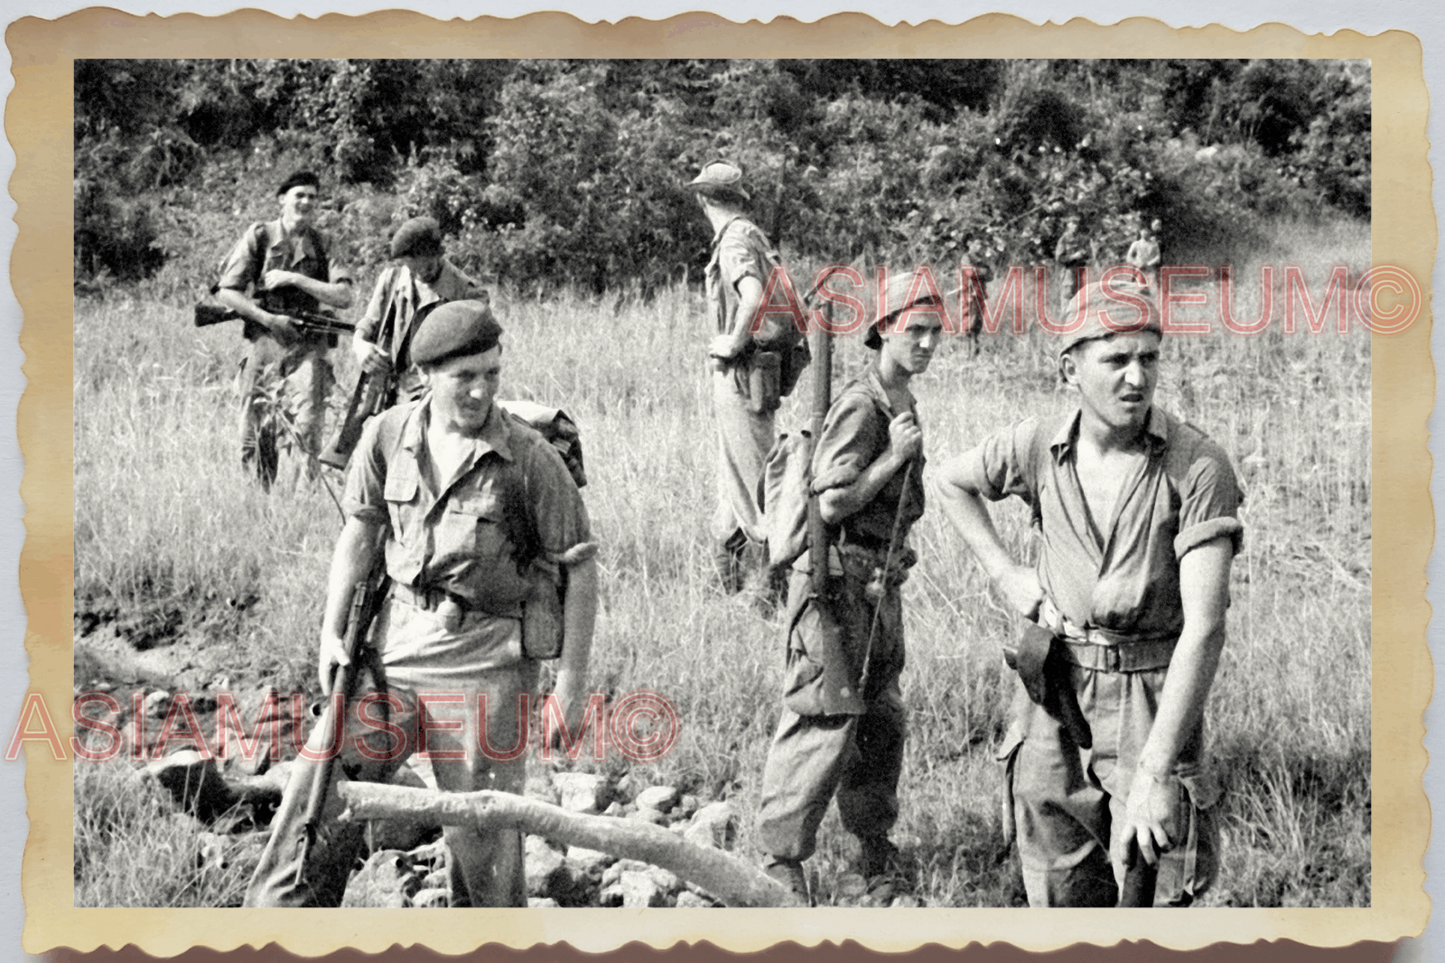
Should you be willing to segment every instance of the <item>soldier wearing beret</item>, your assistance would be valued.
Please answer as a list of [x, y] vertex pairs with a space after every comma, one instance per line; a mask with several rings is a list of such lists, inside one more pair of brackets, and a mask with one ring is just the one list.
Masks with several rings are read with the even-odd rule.
[[417, 318], [434, 304], [484, 297], [480, 284], [460, 271], [444, 255], [439, 223], [431, 217], [415, 217], [400, 225], [390, 243], [390, 257], [399, 262], [385, 269], [377, 281], [374, 292], [353, 337], [352, 352], [364, 370], [379, 376], [391, 378], [392, 398], [405, 401], [419, 397], [424, 387], [409, 350]]
[[[1001, 758], [1006, 760], [1005, 830], [1016, 837], [1028, 899], [1034, 906], [1187, 905], [1209, 885], [1215, 870], [1213, 808], [1218, 792], [1204, 767], [1203, 711], [1223, 646], [1230, 566], [1241, 540], [1240, 492], [1226, 454], [1200, 431], [1154, 405], [1162, 332], [1158, 310], [1148, 293], [1134, 287], [1108, 292], [1096, 283], [1080, 291], [1068, 313], [1084, 311], [1083, 325], [1057, 341], [1059, 375], [1077, 397], [1077, 408], [1055, 417], [1030, 418], [987, 439], [944, 465], [937, 493], [940, 503], [1004, 598], [1026, 620], [1019, 645], [1005, 653], [1021, 680]], [[1014, 495], [1032, 506], [1037, 566], [1018, 562], [999, 538], [984, 503]]]
[[[596, 604], [595, 547], [581, 496], [559, 454], [542, 436], [494, 404], [502, 368], [501, 329], [483, 301], [456, 301], [430, 311], [413, 335], [410, 354], [427, 387], [420, 399], [391, 408], [369, 422], [351, 462], [343, 504], [347, 519], [333, 556], [318, 659], [323, 689], [346, 656], [342, 641], [351, 591], [383, 552], [390, 587], [374, 626], [368, 666], [379, 693], [357, 702], [385, 700], [394, 732], [360, 729], [353, 710], [338, 766], [349, 778], [384, 782], [424, 740], [440, 790], [523, 790], [526, 757], [504, 760], [498, 753], [526, 743], [527, 716], [519, 714], [519, 693], [537, 694], [539, 663], [525, 650], [521, 616], [538, 580], [567, 586], [562, 611], [563, 642], [555, 687], [570, 730], [575, 733], [581, 713]], [[335, 821], [343, 802], [332, 792], [317, 841], [305, 850], [305, 869], [297, 879], [307, 797], [322, 765], [299, 762], [273, 824], [273, 833], [247, 893], [247, 906], [336, 906], [341, 901], [349, 871], [363, 841], [363, 825]], [[483, 833], [471, 827], [446, 827], [452, 906], [526, 906], [521, 835], [515, 830]]]
[[[274, 222], [252, 224], [223, 261], [214, 296], [244, 319], [244, 336], [250, 345], [241, 376], [241, 445], [243, 462], [268, 490], [278, 474], [281, 421], [289, 420], [295, 435], [291, 440], [311, 459], [320, 451], [326, 401], [334, 378], [327, 352], [334, 343], [334, 335], [300, 332], [288, 312], [316, 313], [322, 305], [347, 309], [353, 299], [350, 273], [330, 259], [326, 240], [311, 223], [320, 183], [314, 172], [302, 171], [290, 175], [277, 190], [282, 215]], [[267, 410], [278, 378], [286, 411], [278, 413]]]
[[861, 873], [876, 878], [897, 868], [897, 850], [887, 836], [898, 815], [897, 785], [903, 761], [905, 715], [900, 684], [905, 655], [899, 587], [917, 557], [907, 543], [908, 532], [924, 511], [922, 435], [910, 386], [913, 378], [926, 371], [941, 339], [943, 307], [912, 287], [913, 273], [905, 270], [889, 277], [886, 298], [878, 307], [864, 343], [877, 354], [870, 367], [840, 392], [830, 407], [812, 459], [813, 485], [828, 534], [829, 576], [824, 594], [813, 594], [809, 553], [802, 554], [791, 573], [787, 609], [787, 662], [782, 713], [766, 763], [757, 826], [767, 872], [801, 894], [807, 893], [802, 863], [814, 852], [818, 828], [835, 793], [843, 826], [861, 841]]
[[715, 326], [709, 349], [714, 410], [718, 430], [717, 503], [711, 524], [715, 562], [722, 589], [731, 594], [741, 590], [744, 582], [743, 559], [748, 542], [762, 543], [756, 492], [767, 455], [776, 439], [774, 410], [755, 411], [750, 404], [749, 377], [754, 355], [752, 320], [762, 298], [773, 261], [773, 244], [744, 213], [741, 205], [750, 199], [742, 183], [742, 170], [726, 162], [713, 161], [689, 185], [714, 232], [706, 276], [708, 309]]

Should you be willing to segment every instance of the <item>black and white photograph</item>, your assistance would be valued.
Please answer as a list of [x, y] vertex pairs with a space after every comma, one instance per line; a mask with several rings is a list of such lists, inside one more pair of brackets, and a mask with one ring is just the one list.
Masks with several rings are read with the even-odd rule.
[[1371, 339], [1390, 319], [1371, 308], [1372, 66], [1368, 60], [408, 60], [76, 60], [74, 64], [74, 904], [78, 907], [1367, 907], [1371, 905]]

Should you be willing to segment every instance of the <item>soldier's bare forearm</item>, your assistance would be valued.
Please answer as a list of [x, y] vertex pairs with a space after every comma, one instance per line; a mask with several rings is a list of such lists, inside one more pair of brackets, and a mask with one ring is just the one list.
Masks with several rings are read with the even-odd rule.
[[1154, 724], [1139, 758], [1139, 768], [1159, 777], [1167, 776], [1174, 767], [1189, 735], [1198, 726], [1217, 669], [1226, 635], [1225, 628], [1228, 582], [1233, 550], [1229, 538], [1221, 537], [1192, 550], [1181, 559], [1180, 578], [1185, 620], [1184, 628], [1170, 663]]
[[292, 274], [291, 285], [323, 303], [333, 307], [344, 309], [352, 305], [352, 286], [349, 281], [333, 282], [325, 282], [298, 274]]
[[558, 667], [558, 689], [569, 694], [580, 693], [586, 682], [596, 615], [598, 579], [595, 557], [587, 559], [567, 566], [567, 589], [563, 612], [564, 636], [563, 652]]

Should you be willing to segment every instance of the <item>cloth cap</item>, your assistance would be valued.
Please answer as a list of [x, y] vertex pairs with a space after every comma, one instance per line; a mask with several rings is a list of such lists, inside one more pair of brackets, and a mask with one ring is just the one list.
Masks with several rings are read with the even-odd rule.
[[1163, 335], [1161, 317], [1157, 303], [1147, 290], [1124, 279], [1110, 284], [1113, 296], [1106, 292], [1104, 283], [1094, 282], [1079, 291], [1071, 300], [1062, 323], [1069, 326], [1082, 310], [1085, 316], [1078, 328], [1070, 333], [1057, 335], [1057, 353], [1060, 358], [1078, 345], [1089, 341], [1107, 338], [1117, 334], [1133, 334], [1148, 331]]
[[430, 312], [422, 320], [410, 344], [410, 355], [412, 362], [419, 366], [436, 365], [452, 358], [483, 353], [498, 345], [503, 330], [493, 316], [487, 300], [464, 300], [444, 303]]
[[738, 167], [721, 160], [715, 160], [704, 165], [700, 174], [688, 184], [688, 188], [706, 193], [718, 193], [729, 194], [742, 200], [749, 200], [749, 196], [742, 186], [742, 172]]
[[277, 191], [277, 196], [282, 196], [286, 194], [292, 189], [298, 186], [309, 186], [319, 190], [320, 184], [319, 179], [315, 173], [305, 170], [300, 170], [292, 173], [287, 179], [282, 182]]
[[920, 285], [914, 290], [915, 271], [910, 269], [895, 271], [887, 278], [885, 298], [877, 304], [873, 322], [865, 333], [864, 343], [867, 348], [876, 349], [882, 345], [881, 331], [890, 319], [909, 307], [920, 304], [941, 304], [925, 285]]
[[438, 223], [434, 218], [422, 216], [410, 219], [400, 226], [391, 239], [390, 252], [392, 258], [400, 258], [410, 256], [427, 257], [440, 255], [442, 251], [441, 231]]

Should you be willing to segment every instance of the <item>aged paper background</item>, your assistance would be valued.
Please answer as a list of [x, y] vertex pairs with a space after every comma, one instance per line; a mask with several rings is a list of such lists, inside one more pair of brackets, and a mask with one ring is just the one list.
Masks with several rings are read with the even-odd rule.
[[[1375, 262], [1403, 265], [1429, 290], [1435, 232], [1423, 135], [1426, 106], [1419, 44], [1409, 35], [1306, 37], [1287, 27], [1270, 26], [1242, 35], [1220, 28], [1174, 32], [1154, 22], [1038, 28], [997, 16], [962, 26], [886, 29], [865, 18], [843, 15], [813, 26], [791, 23], [743, 27], [703, 16], [593, 28], [565, 16], [443, 25], [409, 13], [291, 23], [251, 11], [221, 23], [190, 17], [142, 19], [96, 10], [53, 23], [26, 20], [9, 31], [17, 85], [6, 127], [19, 159], [11, 190], [19, 203], [20, 239], [12, 265], [12, 283], [29, 322], [21, 336], [30, 388], [20, 411], [20, 439], [30, 472], [25, 482], [28, 536], [20, 576], [28, 610], [31, 687], [57, 706], [68, 702], [71, 556], [70, 421], [69, 113], [71, 59], [82, 56], [695, 56], [1309, 56], [1370, 57], [1375, 64]], [[1427, 911], [1419, 865], [1429, 827], [1421, 784], [1420, 715], [1429, 693], [1429, 666], [1422, 643], [1426, 618], [1423, 571], [1429, 541], [1424, 422], [1431, 406], [1428, 311], [1405, 336], [1374, 339], [1375, 370], [1374, 908], [1353, 911], [1215, 910], [1182, 914], [1055, 912], [1044, 928], [1031, 913], [933, 909], [868, 915], [838, 911], [753, 911], [742, 926], [734, 914], [677, 911], [632, 916], [610, 911], [473, 911], [450, 918], [444, 931], [417, 915], [317, 912], [74, 910], [71, 906], [69, 808], [36, 801], [69, 801], [70, 765], [28, 755], [30, 835], [25, 860], [26, 948], [134, 943], [163, 955], [199, 942], [220, 948], [274, 940], [306, 953], [346, 944], [371, 951], [412, 940], [455, 953], [489, 940], [519, 944], [564, 939], [591, 951], [645, 937], [655, 944], [702, 937], [734, 950], [754, 949], [781, 940], [855, 939], [881, 949], [999, 939], [1034, 948], [1127, 937], [1183, 948], [1222, 939], [1291, 938], [1332, 946], [1363, 939], [1392, 939], [1418, 931]]]

